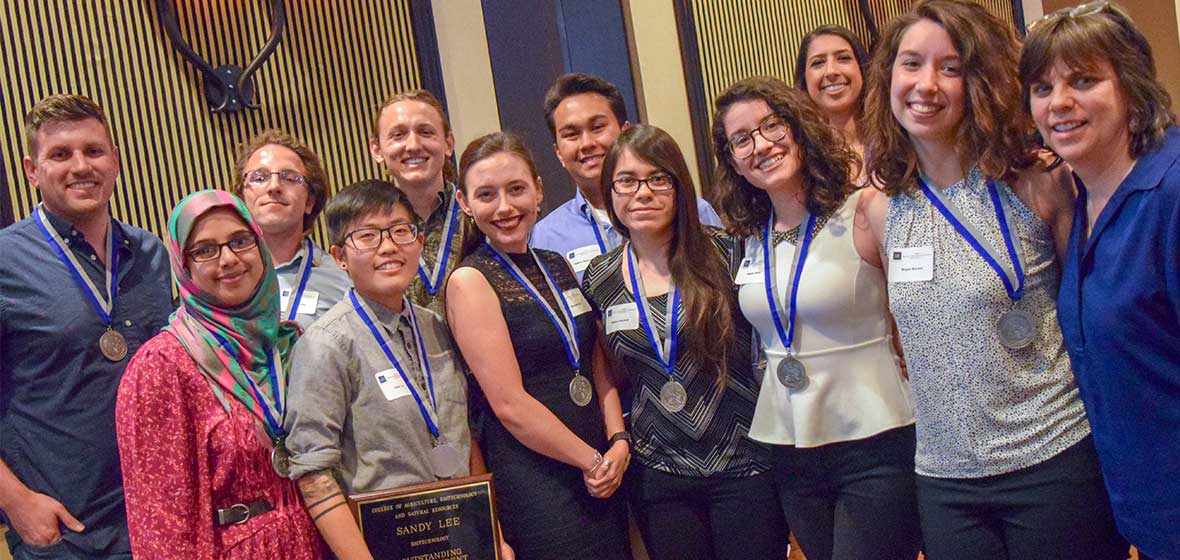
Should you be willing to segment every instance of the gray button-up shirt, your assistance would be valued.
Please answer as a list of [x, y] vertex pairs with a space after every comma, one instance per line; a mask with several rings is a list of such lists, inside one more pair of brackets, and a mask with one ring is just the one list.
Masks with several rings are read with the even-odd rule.
[[[291, 478], [296, 479], [318, 470], [329, 468], [339, 472], [345, 493], [354, 494], [436, 481], [430, 467], [429, 454], [435, 442], [415, 400], [407, 391], [383, 391], [377, 376], [383, 375], [400, 382], [400, 376], [346, 296], [308, 329], [293, 350], [285, 425], [289, 434], [286, 443], [291, 453]], [[464, 461], [455, 477], [467, 476], [470, 445], [465, 378], [446, 326], [436, 314], [423, 307], [414, 306], [432, 371], [442, 440], [456, 447]], [[407, 313], [396, 313], [358, 294], [375, 314], [374, 321], [388, 336], [390, 348], [425, 402], [429, 402]]]
[[[345, 297], [353, 283], [346, 272], [338, 267], [332, 256], [312, 243], [313, 254], [311, 271], [301, 299], [302, 304], [294, 319], [305, 329]], [[298, 290], [307, 252], [307, 241], [305, 240], [300, 249], [290, 261], [276, 264], [276, 271], [279, 279], [283, 318], [288, 318], [290, 305], [295, 304], [292, 300]]]

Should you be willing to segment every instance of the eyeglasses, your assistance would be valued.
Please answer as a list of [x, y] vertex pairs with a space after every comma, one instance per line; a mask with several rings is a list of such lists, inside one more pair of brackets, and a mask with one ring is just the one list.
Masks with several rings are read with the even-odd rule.
[[742, 159], [749, 157], [753, 154], [755, 146], [753, 135], [757, 132], [766, 142], [776, 142], [786, 137], [789, 129], [785, 121], [777, 115], [772, 114], [764, 119], [758, 127], [752, 131], [735, 134], [728, 140], [728, 148], [734, 157]]
[[1058, 20], [1064, 18], [1072, 19], [1079, 18], [1100, 13], [1106, 10], [1110, 5], [1107, 0], [1097, 0], [1071, 7], [1059, 9], [1033, 21], [1026, 26], [1027, 31], [1031, 31], [1038, 26], [1050, 20]]
[[288, 186], [296, 186], [305, 184], [305, 177], [299, 172], [292, 170], [273, 171], [273, 172], [261, 169], [256, 169], [245, 174], [243, 178], [245, 185], [254, 188], [262, 188], [269, 184], [272, 176], [278, 176], [280, 184]]
[[378, 248], [382, 242], [386, 234], [392, 242], [398, 245], [408, 245], [418, 240], [418, 229], [415, 224], [405, 223], [400, 223], [384, 228], [377, 228], [373, 227], [357, 229], [347, 235], [345, 239], [353, 248], [359, 251], [366, 251]]
[[202, 263], [219, 259], [223, 248], [228, 247], [234, 254], [240, 254], [257, 247], [257, 238], [253, 233], [247, 232], [243, 232], [233, 237], [228, 241], [224, 243], [206, 243], [197, 245], [189, 249], [186, 254], [192, 262]]
[[656, 173], [646, 178], [624, 177], [612, 181], [612, 188], [616, 194], [635, 194], [640, 188], [645, 183], [652, 192], [660, 192], [670, 190], [674, 188], [674, 180], [669, 174], [663, 173]]

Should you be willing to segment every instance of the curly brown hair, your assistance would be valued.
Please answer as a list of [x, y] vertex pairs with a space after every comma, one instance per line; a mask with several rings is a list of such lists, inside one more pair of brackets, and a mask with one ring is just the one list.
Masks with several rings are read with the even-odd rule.
[[871, 182], [889, 195], [914, 192], [917, 188], [918, 159], [907, 133], [896, 119], [891, 107], [892, 70], [903, 36], [912, 25], [923, 19], [936, 23], [947, 31], [960, 57], [965, 96], [964, 117], [958, 128], [956, 150], [962, 160], [978, 164], [984, 175], [1012, 181], [1019, 170], [1027, 169], [1037, 161], [1032, 140], [1034, 131], [1031, 120], [1021, 108], [1020, 83], [1016, 73], [1019, 44], [1013, 30], [980, 5], [964, 0], [927, 0], [920, 3], [909, 12], [892, 20], [883, 31], [869, 66], [864, 122], [865, 150], [869, 157], [867, 172]]
[[329, 197], [328, 179], [319, 156], [302, 141], [290, 133], [277, 129], [268, 129], [254, 135], [238, 146], [236, 150], [230, 192], [239, 198], [243, 198], [245, 168], [251, 156], [266, 145], [278, 145], [291, 150], [299, 157], [305, 168], [305, 184], [309, 195], [314, 201], [312, 211], [303, 217], [303, 228], [306, 233], [313, 228], [316, 220], [327, 202]]
[[811, 214], [828, 215], [836, 211], [853, 190], [854, 169], [859, 165], [859, 157], [828, 124], [826, 119], [807, 94], [776, 78], [763, 76], [744, 79], [730, 86], [716, 99], [712, 127], [713, 150], [718, 163], [714, 179], [716, 189], [715, 204], [728, 230], [737, 235], [756, 235], [768, 219], [771, 208], [769, 197], [765, 191], [754, 186], [735, 169], [724, 123], [729, 108], [736, 103], [749, 100], [764, 100], [772, 111], [787, 123], [794, 143], [799, 146], [806, 208]]
[[701, 224], [697, 210], [696, 193], [688, 166], [677, 143], [666, 131], [652, 125], [636, 124], [623, 131], [609, 150], [603, 162], [601, 184], [605, 198], [607, 211], [612, 223], [622, 235], [631, 238], [630, 231], [618, 218], [613, 205], [613, 177], [620, 157], [628, 152], [673, 177], [675, 204], [675, 218], [671, 226], [673, 231], [668, 257], [673, 282], [681, 291], [685, 317], [683, 347], [704, 363], [706, 371], [716, 371], [720, 381], [725, 379], [727, 362], [736, 334], [732, 310], [736, 305], [719, 305], [719, 301], [733, 297], [732, 282], [722, 256]]
[[1026, 37], [1019, 64], [1019, 74], [1022, 84], [1023, 110], [1030, 111], [1030, 86], [1042, 77], [1055, 62], [1062, 61], [1072, 68], [1091, 69], [1098, 61], [1107, 60], [1113, 69], [1128, 106], [1131, 158], [1137, 158], [1159, 146], [1163, 140], [1166, 129], [1178, 120], [1171, 110], [1171, 98], [1166, 88], [1158, 79], [1151, 46], [1146, 38], [1135, 26], [1128, 15], [1116, 5], [1108, 4], [1099, 12], [1080, 17], [1070, 17], [1063, 13], [1052, 14], [1033, 26]]

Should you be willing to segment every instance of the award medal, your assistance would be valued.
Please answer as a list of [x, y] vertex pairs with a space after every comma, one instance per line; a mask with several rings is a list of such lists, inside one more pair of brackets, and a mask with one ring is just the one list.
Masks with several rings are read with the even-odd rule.
[[115, 230], [113, 219], [108, 229], [105, 265], [105, 293], [100, 292], [83, 269], [81, 264], [51, 223], [43, 217], [40, 203], [33, 211], [33, 216], [44, 237], [74, 278], [96, 310], [102, 322], [107, 326], [107, 330], [99, 337], [98, 344], [100, 351], [105, 358], [113, 362], [118, 362], [124, 359], [128, 352], [126, 340], [123, 335], [113, 328], [113, 315], [117, 295], [118, 257], [114, 242]]
[[[282, 426], [284, 407], [282, 400], [287, 386], [286, 375], [276, 348], [267, 353], [270, 387], [273, 402], [267, 400], [249, 373], [243, 376], [247, 382], [251, 394], [259, 406], [251, 411], [258, 415], [257, 409], [262, 410], [261, 417], [264, 423], [264, 428], [273, 445], [270, 457], [272, 466], [279, 477], [287, 478], [289, 471], [289, 454], [284, 444], [286, 434]], [[213, 332], [214, 336], [228, 353], [236, 358], [236, 354], [225, 339]], [[212, 379], [206, 378], [210, 383], [214, 383]]]
[[276, 473], [281, 478], [288, 478], [290, 471], [290, 455], [283, 440], [279, 440], [274, 443], [271, 451], [270, 458], [272, 467]]
[[581, 364], [576, 320], [562, 291], [558, 289], [550, 273], [543, 265], [535, 252], [530, 249], [529, 254], [540, 270], [546, 281], [546, 286], [560, 305], [559, 314], [552, 309], [548, 302], [515, 263], [498, 249], [490, 244], [485, 242], [495, 260], [540, 304], [559, 334], [569, 363], [574, 371], [574, 376], [569, 385], [570, 398], [577, 406], [582, 407], [589, 405], [593, 397], [593, 387], [589, 379], [580, 374]]
[[[795, 333], [798, 293], [803, 267], [814, 236], [815, 216], [806, 211], [801, 223], [801, 238], [795, 249], [791, 267], [792, 277], [789, 299], [786, 308], [780, 298], [775, 271], [775, 250], [772, 239], [772, 233], [775, 214], [772, 208], [763, 232], [763, 278], [768, 302], [777, 335], [787, 354], [778, 363], [776, 370], [776, 377], [783, 386], [793, 391], [804, 390], [809, 384], [805, 366], [794, 355], [792, 344]], [[787, 324], [783, 324], [782, 315], [787, 316]]]
[[[953, 227], [998, 275], [1013, 305], [1011, 309], [1001, 314], [996, 326], [999, 340], [1002, 345], [1011, 350], [1020, 350], [1030, 345], [1037, 336], [1037, 323], [1031, 315], [1017, 307], [1023, 294], [1025, 271], [1022, 246], [1009, 205], [1000, 195], [992, 179], [987, 181], [987, 188], [1009, 258], [1009, 262], [1002, 262], [998, 252], [990, 245], [973, 225], [964, 220], [956, 207], [940, 190], [932, 189], [919, 177], [918, 184], [932, 204]], [[1010, 262], [1012, 267], [1006, 266]]]
[[639, 322], [658, 360], [669, 378], [660, 389], [659, 396], [661, 404], [667, 411], [674, 413], [683, 409], [687, 402], [687, 390], [676, 378], [675, 367], [678, 353], [677, 332], [680, 304], [680, 292], [673, 283], [670, 287], [670, 300], [666, 307], [664, 337], [659, 333], [658, 326], [653, 323], [651, 310], [641, 276], [636, 270], [637, 257], [629, 244], [626, 253], [629, 279], [633, 297], [636, 301], [639, 314]]
[[446, 443], [441, 443], [441, 433], [437, 420], [439, 414], [428, 355], [413, 306], [408, 299], [403, 297], [403, 304], [408, 311], [418, 359], [425, 383], [427, 400], [423, 398], [422, 392], [415, 381], [410, 379], [402, 365], [392, 351], [386, 334], [374, 322], [366, 304], [357, 298], [355, 289], [350, 289], [348, 297], [353, 307], [401, 378], [407, 389], [414, 400], [435, 443], [429, 455], [429, 460], [432, 472], [439, 478], [448, 478], [458, 471], [462, 459], [454, 447]]
[[418, 275], [430, 296], [435, 296], [442, 285], [451, 253], [451, 249], [459, 214], [457, 198], [452, 195], [451, 201], [444, 219], [445, 224], [436, 254], [435, 263], [433, 268], [428, 265], [424, 257], [420, 256], [419, 260]]
[[299, 283], [297, 289], [288, 302], [288, 308], [286, 320], [291, 321], [296, 320], [297, 311], [309, 279], [311, 270], [313, 266], [314, 248], [312, 241], [308, 238], [305, 245], [306, 251], [301, 268]]

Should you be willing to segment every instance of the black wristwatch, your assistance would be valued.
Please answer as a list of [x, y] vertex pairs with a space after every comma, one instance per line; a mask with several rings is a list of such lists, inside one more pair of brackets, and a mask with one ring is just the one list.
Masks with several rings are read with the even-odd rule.
[[613, 447], [613, 444], [619, 441], [626, 441], [630, 446], [631, 442], [631, 436], [628, 431], [624, 430], [616, 433], [609, 437], [609, 442]]

